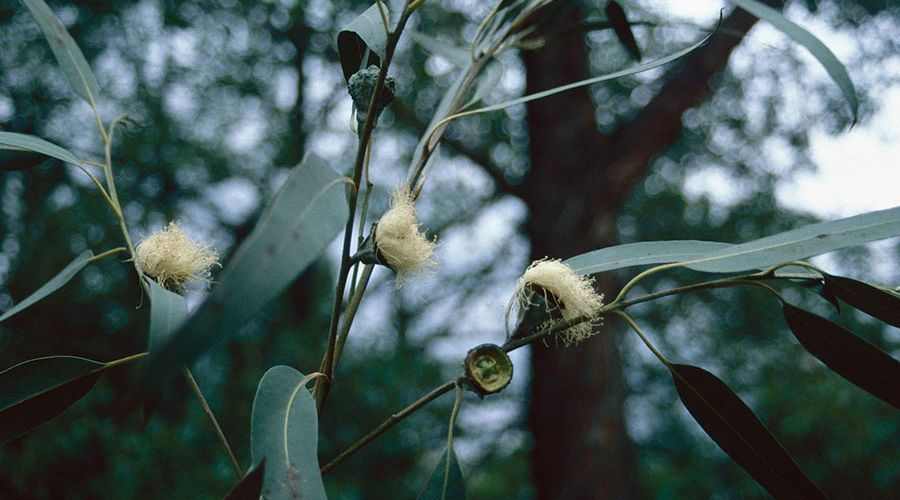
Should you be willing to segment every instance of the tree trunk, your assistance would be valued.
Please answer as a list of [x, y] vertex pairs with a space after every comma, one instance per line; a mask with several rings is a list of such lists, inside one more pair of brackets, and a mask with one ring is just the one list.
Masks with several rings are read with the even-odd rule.
[[[531, 212], [525, 230], [532, 243], [532, 258], [562, 258], [617, 243], [615, 222], [630, 191], [645, 175], [651, 159], [671, 146], [681, 136], [681, 114], [699, 103], [711, 92], [709, 79], [725, 66], [730, 54], [757, 20], [742, 10], [735, 10], [722, 22], [722, 30], [705, 45], [682, 60], [681, 65], [659, 92], [633, 119], [610, 136], [600, 134], [594, 122], [594, 106], [585, 87], [527, 104], [531, 168], [519, 192]], [[595, 337], [568, 348], [551, 341], [532, 346], [532, 378], [529, 421], [535, 442], [532, 461], [535, 488], [539, 499], [632, 498], [639, 496], [634, 448], [627, 435], [623, 409], [627, 392], [617, 345], [616, 325], [607, 320]], [[558, 39], [537, 50], [523, 53], [527, 82], [526, 93], [532, 93], [588, 77], [586, 48], [583, 36], [574, 35]], [[601, 275], [597, 282], [598, 289], [612, 296], [619, 287], [609, 275]], [[567, 14], [566, 25], [580, 22], [581, 12], [576, 9]]]

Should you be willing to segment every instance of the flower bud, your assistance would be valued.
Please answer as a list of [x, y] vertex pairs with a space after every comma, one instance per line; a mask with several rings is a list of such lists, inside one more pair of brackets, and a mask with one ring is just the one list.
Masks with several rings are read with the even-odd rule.
[[537, 328], [542, 328], [561, 320], [564, 321], [586, 316], [589, 320], [570, 327], [558, 334], [566, 344], [576, 343], [592, 335], [595, 321], [603, 304], [603, 296], [595, 291], [592, 277], [577, 275], [570, 267], [559, 260], [551, 259], [542, 259], [532, 263], [518, 281], [516, 291], [511, 301], [507, 316], [514, 305], [518, 309], [519, 323], [511, 338], [527, 336]]
[[167, 227], [154, 233], [140, 242], [135, 250], [135, 258], [138, 268], [146, 275], [154, 279], [164, 288], [175, 291], [183, 291], [185, 283], [193, 281], [209, 281], [211, 267], [218, 264], [218, 253], [207, 245], [198, 243], [190, 239], [175, 222], [170, 222]]

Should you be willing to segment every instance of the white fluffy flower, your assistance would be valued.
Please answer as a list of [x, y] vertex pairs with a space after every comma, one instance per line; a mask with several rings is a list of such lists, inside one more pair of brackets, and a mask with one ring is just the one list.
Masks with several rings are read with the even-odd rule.
[[137, 265], [145, 275], [152, 277], [162, 286], [170, 290], [179, 291], [183, 289], [185, 283], [193, 281], [209, 281], [211, 267], [218, 264], [218, 253], [207, 245], [195, 242], [187, 236], [175, 222], [170, 222], [167, 227], [154, 233], [140, 242], [135, 250], [135, 258]]
[[565, 343], [570, 344], [580, 341], [592, 335], [595, 322], [603, 305], [603, 295], [596, 292], [593, 285], [593, 277], [577, 275], [568, 265], [556, 259], [542, 259], [533, 262], [519, 279], [512, 302], [521, 312], [533, 305], [530, 299], [534, 289], [544, 293], [548, 304], [554, 303], [546, 295], [552, 295], [558, 305], [563, 321], [584, 317], [590, 318], [559, 333]]
[[379, 255], [397, 273], [398, 283], [413, 275], [420, 273], [426, 268], [435, 264], [432, 258], [435, 245], [434, 241], [427, 240], [424, 233], [420, 231], [412, 194], [407, 186], [401, 186], [392, 195], [391, 207], [381, 218], [378, 222], [375, 229], [375, 245]]

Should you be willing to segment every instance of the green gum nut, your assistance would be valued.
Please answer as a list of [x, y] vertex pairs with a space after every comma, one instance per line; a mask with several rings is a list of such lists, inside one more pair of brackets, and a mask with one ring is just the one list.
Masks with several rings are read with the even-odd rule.
[[474, 391], [481, 396], [501, 392], [510, 382], [513, 375], [513, 366], [510, 359], [500, 346], [493, 344], [483, 344], [470, 349], [465, 359], [465, 372], [469, 383]]

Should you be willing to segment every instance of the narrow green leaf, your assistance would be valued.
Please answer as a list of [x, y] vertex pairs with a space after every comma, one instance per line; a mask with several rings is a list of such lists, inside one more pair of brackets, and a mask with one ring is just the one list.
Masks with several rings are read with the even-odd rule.
[[805, 311], [787, 303], [783, 303], [783, 310], [786, 321], [797, 339], [809, 352], [838, 374], [871, 394], [900, 409], [900, 363], [873, 345], [857, 336], [850, 331], [815, 314]]
[[[445, 449], [441, 456], [441, 458], [431, 473], [424, 488], [417, 498], [421, 500], [464, 500], [466, 497], [464, 478], [454, 449], [450, 447], [449, 452]], [[446, 473], [448, 469], [446, 460], [450, 460], [449, 467], [449, 477]]]
[[820, 277], [804, 280], [803, 280], [798, 284], [813, 291], [834, 306], [836, 312], [840, 313], [840, 304], [836, 295], [832, 291], [831, 289], [826, 286], [824, 280]]
[[[346, 27], [339, 32], [337, 40], [339, 57], [345, 79], [347, 82], [354, 73], [371, 65], [380, 65], [387, 46], [387, 35], [384, 23], [377, 3], [366, 10]], [[381, 2], [385, 9], [387, 16], [387, 2]]]
[[63, 25], [43, 0], [22, 0], [30, 11], [47, 40], [56, 59], [67, 80], [75, 92], [92, 106], [96, 108], [96, 102], [99, 96], [99, 87], [95, 77], [82, 52]]
[[803, 28], [784, 17], [782, 13], [755, 0], [730, 0], [735, 4], [759, 18], [768, 22], [793, 40], [807, 49], [822, 65], [840, 89], [851, 108], [853, 122], [857, 122], [858, 116], [859, 100], [852, 81], [844, 66], [824, 43]]
[[37, 290], [0, 316], [0, 323], [43, 299], [69, 282], [80, 270], [86, 266], [94, 254], [90, 250], [86, 250], [80, 254], [76, 258], [54, 277], [45, 283]]
[[108, 365], [103, 363], [79, 357], [69, 356], [52, 356], [28, 360], [0, 372], [0, 442], [6, 442], [26, 433], [51, 419], [66, 409], [90, 391]]
[[253, 464], [257, 464], [266, 459], [262, 496], [267, 500], [276, 500], [302, 498], [306, 500], [325, 499], [326, 497], [317, 456], [318, 448], [317, 410], [314, 399], [304, 385], [309, 379], [295, 369], [285, 366], [275, 366], [267, 371], [261, 379], [253, 403], [251, 421], [251, 451]]
[[291, 173], [269, 204], [253, 231], [236, 251], [225, 268], [216, 278], [216, 284], [204, 302], [171, 339], [152, 353], [143, 380], [143, 389], [161, 385], [172, 374], [214, 345], [230, 337], [268, 303], [277, 296], [319, 256], [344, 227], [348, 216], [348, 206], [344, 188], [346, 179], [337, 175], [322, 158], [309, 154]]
[[265, 457], [258, 464], [251, 468], [237, 484], [225, 495], [224, 500], [259, 500], [262, 492], [264, 474], [265, 472]]
[[551, 96], [563, 92], [577, 88], [627, 76], [656, 68], [681, 58], [704, 44], [710, 38], [708, 36], [690, 46], [664, 57], [615, 72], [582, 80], [546, 90], [475, 110], [466, 113], [470, 114], [483, 113], [501, 110], [506, 108]]
[[75, 155], [69, 151], [57, 145], [45, 140], [31, 135], [9, 132], [0, 131], [0, 149], [32, 151], [39, 153], [76, 165], [82, 164]]
[[[149, 278], [144, 278], [148, 285], [150, 301], [150, 324], [148, 338], [148, 352], [154, 352], [171, 339], [186, 319], [188, 314], [185, 298], [178, 294], [165, 289], [154, 280]], [[157, 394], [150, 394], [143, 402], [143, 420], [141, 427], [145, 426], [159, 405], [160, 399]]]
[[492, 90], [498, 85], [503, 73], [503, 66], [501, 62], [496, 60], [492, 60], [486, 64], [479, 75], [477, 80], [475, 86], [472, 96], [462, 108], [464, 109], [480, 101]]
[[452, 64], [458, 67], [466, 67], [471, 61], [471, 55], [470, 51], [464, 48], [458, 47], [425, 34], [414, 30], [408, 30], [405, 33], [426, 51], [434, 55], [440, 56]]
[[147, 277], [146, 281], [149, 286], [149, 293], [151, 305], [150, 326], [148, 341], [148, 351], [153, 352], [170, 339], [184, 322], [187, 317], [187, 305], [184, 297], [178, 294], [165, 289], [154, 280]]
[[829, 292], [838, 297], [851, 306], [893, 326], [900, 328], [900, 296], [878, 287], [842, 276], [825, 275], [825, 287]]
[[774, 265], [806, 258], [846, 247], [900, 235], [900, 206], [889, 209], [871, 212], [843, 219], [804, 226], [796, 229], [722, 249], [685, 263], [686, 267], [700, 271], [721, 273], [736, 272], [765, 268]]
[[762, 486], [776, 498], [825, 498], [824, 494], [802, 471], [777, 440], [766, 428], [753, 412], [724, 382], [710, 372], [696, 366], [672, 363], [669, 367], [677, 391], [684, 405], [709, 436]]
[[625, 11], [619, 3], [611, 0], [607, 4], [604, 10], [607, 17], [619, 41], [625, 48], [631, 57], [638, 61], [641, 61], [641, 52], [633, 33]]
[[569, 258], [564, 262], [577, 273], [585, 275], [629, 267], [636, 266], [688, 261], [699, 258], [712, 252], [732, 247], [733, 245], [719, 242], [688, 240], [674, 240], [670, 241], [657, 241], [632, 243], [614, 246], [592, 251]]

